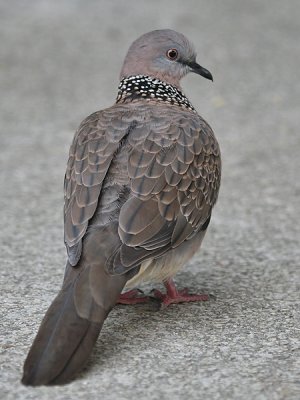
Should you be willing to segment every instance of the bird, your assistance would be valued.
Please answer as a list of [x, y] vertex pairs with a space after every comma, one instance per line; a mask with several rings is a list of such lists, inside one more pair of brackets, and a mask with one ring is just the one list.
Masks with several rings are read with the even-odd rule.
[[147, 297], [136, 288], [140, 282], [163, 282], [166, 288], [166, 293], [156, 290], [152, 294], [166, 307], [173, 303], [208, 300], [208, 295], [202, 294], [196, 295], [176, 288], [173, 277], [199, 249], [210, 222], [212, 209], [217, 201], [221, 178], [221, 163], [220, 148], [211, 127], [196, 111], [181, 89], [180, 80], [191, 72], [213, 81], [212, 73], [197, 63], [195, 49], [191, 42], [182, 34], [170, 29], [160, 29], [143, 34], [130, 45], [122, 67], [116, 101], [111, 107], [91, 114], [80, 125], [71, 144], [64, 182], [64, 239], [68, 257], [61, 289], [46, 313], [25, 361], [22, 381], [23, 385], [58, 385], [67, 383], [74, 379], [88, 359], [106, 318], [116, 303], [133, 304], [145, 301]]

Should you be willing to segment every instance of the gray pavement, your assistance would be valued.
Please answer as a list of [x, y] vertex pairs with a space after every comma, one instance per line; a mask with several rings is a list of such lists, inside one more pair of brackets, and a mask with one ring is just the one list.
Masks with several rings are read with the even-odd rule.
[[[272, 0], [156, 1], [31, 1], [1, 0], [0, 5], [0, 54], [1, 122], [0, 155], [1, 286], [0, 297], [1, 317], [0, 399], [234, 399], [300, 399], [300, 327], [299, 320], [300, 200], [299, 67], [300, 2]], [[128, 46], [139, 35], [152, 29], [169, 27], [183, 32], [195, 43], [201, 64], [212, 71], [215, 80], [213, 84], [196, 76], [189, 76], [183, 83], [184, 90], [201, 115], [210, 122], [220, 142], [223, 158], [223, 176], [221, 193], [202, 250], [177, 277], [179, 287], [189, 286], [193, 291], [211, 293], [217, 298], [207, 303], [173, 306], [161, 312], [156, 311], [155, 304], [115, 308], [108, 319], [88, 366], [76, 381], [64, 387], [28, 388], [20, 384], [22, 364], [43, 315], [61, 284], [65, 260], [62, 219], [62, 184], [69, 146], [75, 129], [84, 117], [94, 111], [111, 105], [115, 98], [120, 67]]]

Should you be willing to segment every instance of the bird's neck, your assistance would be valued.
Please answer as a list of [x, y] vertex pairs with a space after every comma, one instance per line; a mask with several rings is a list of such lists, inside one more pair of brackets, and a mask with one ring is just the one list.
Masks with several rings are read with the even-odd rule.
[[194, 108], [187, 98], [178, 88], [156, 78], [144, 75], [135, 75], [124, 78], [120, 81], [116, 103], [124, 103], [143, 99], [151, 102], [151, 100], [161, 102], [178, 106], [195, 112]]

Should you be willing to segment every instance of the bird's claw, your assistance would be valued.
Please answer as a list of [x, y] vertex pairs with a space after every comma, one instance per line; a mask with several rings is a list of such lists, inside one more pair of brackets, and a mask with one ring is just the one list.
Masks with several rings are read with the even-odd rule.
[[120, 295], [117, 303], [120, 304], [127, 305], [131, 305], [136, 304], [145, 303], [149, 301], [149, 297], [147, 296], [145, 296], [143, 291], [139, 289], [133, 289], [121, 294]]
[[189, 294], [187, 288], [185, 288], [181, 290], [178, 290], [176, 294], [172, 294], [172, 295], [167, 292], [166, 294], [163, 293], [159, 290], [155, 289], [151, 291], [152, 297], [161, 301], [161, 308], [165, 308], [172, 304], [175, 304], [189, 302], [207, 301], [210, 299], [210, 295], [204, 294]]

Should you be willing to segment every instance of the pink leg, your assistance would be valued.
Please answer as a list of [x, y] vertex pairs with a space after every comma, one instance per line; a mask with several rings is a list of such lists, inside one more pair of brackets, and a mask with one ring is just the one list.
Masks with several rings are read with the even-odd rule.
[[167, 293], [165, 294], [158, 290], [153, 290], [154, 297], [160, 299], [162, 303], [161, 302], [161, 307], [164, 308], [174, 303], [191, 302], [201, 301], [205, 301], [209, 300], [209, 295], [204, 294], [196, 295], [192, 294], [188, 294], [188, 290], [187, 288], [178, 291], [173, 280], [169, 279], [164, 282], [166, 289]]
[[121, 294], [120, 295], [117, 303], [119, 304], [128, 305], [143, 303], [145, 303], [149, 301], [149, 297], [147, 296], [142, 296], [143, 292], [140, 290], [138, 289], [134, 289]]

